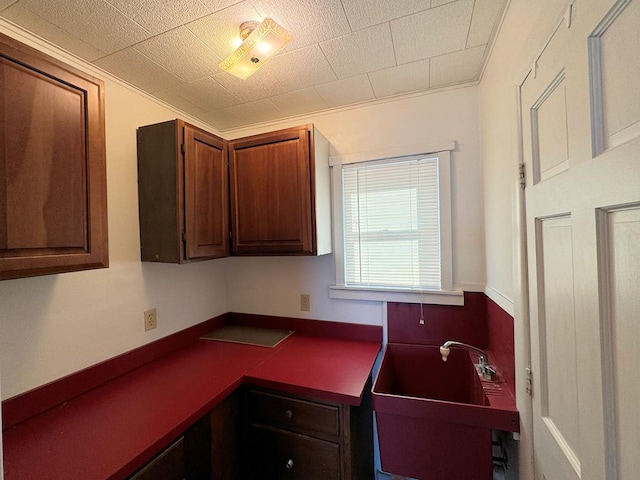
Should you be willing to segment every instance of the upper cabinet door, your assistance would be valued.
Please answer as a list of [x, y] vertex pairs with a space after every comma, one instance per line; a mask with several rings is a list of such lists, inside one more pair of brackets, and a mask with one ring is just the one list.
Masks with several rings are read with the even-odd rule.
[[184, 130], [185, 159], [186, 253], [187, 259], [208, 258], [228, 256], [229, 252], [227, 156], [227, 144], [221, 139], [189, 125], [185, 125]]
[[315, 232], [312, 168], [310, 152], [309, 129], [305, 126], [244, 138], [229, 142], [231, 206], [233, 241], [231, 250], [235, 254], [255, 255], [264, 254], [295, 254], [308, 255], [315, 254], [314, 236]]
[[0, 35], [0, 279], [16, 278], [104, 267], [108, 266], [106, 182], [103, 82], [66, 65], [10, 38]]

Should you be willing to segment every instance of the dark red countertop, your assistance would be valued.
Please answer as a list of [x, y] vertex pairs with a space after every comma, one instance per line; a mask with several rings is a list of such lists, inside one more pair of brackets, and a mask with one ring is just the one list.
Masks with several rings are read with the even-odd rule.
[[274, 348], [259, 347], [215, 341], [200, 340], [110, 381], [62, 404], [3, 431], [5, 480], [54, 479], [66, 480], [81, 479], [125, 479], [199, 418], [210, 410], [244, 382], [305, 396], [358, 405], [380, 347], [380, 342], [374, 342], [306, 335], [296, 333]]

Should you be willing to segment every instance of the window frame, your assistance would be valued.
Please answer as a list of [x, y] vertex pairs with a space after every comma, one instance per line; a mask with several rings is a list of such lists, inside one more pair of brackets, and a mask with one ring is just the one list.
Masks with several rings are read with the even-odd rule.
[[[394, 302], [457, 305], [463, 305], [463, 292], [453, 288], [453, 267], [451, 205], [451, 152], [455, 147], [454, 141], [439, 145], [401, 147], [366, 153], [331, 157], [330, 161], [332, 180], [333, 228], [333, 246], [336, 276], [334, 285], [329, 285], [329, 298], [373, 301], [389, 301]], [[441, 282], [441, 290], [397, 287], [348, 286], [345, 281], [344, 209], [343, 205], [342, 166], [347, 164], [393, 160], [403, 157], [417, 157], [415, 156], [438, 157], [439, 199], [440, 204]]]

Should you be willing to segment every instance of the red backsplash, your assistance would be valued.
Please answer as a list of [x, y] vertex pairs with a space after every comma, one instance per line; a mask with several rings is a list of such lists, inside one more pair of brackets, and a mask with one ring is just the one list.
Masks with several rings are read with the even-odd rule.
[[486, 349], [487, 342], [486, 297], [484, 293], [464, 292], [464, 306], [429, 305], [425, 304], [422, 308], [425, 324], [419, 324], [421, 309], [420, 304], [388, 303], [387, 309], [388, 323], [388, 343], [398, 343], [440, 345], [449, 340], [456, 340]]
[[421, 312], [420, 304], [388, 303], [387, 307], [388, 327], [388, 342], [393, 343], [440, 345], [449, 340], [457, 340], [486, 350], [490, 361], [504, 378], [512, 392], [515, 392], [514, 327], [513, 318], [483, 293], [464, 292], [464, 306], [424, 305], [422, 307], [425, 325], [419, 323]]
[[507, 383], [512, 393], [515, 393], [515, 367], [514, 344], [514, 318], [506, 312], [488, 297], [486, 300], [488, 343], [487, 350], [490, 360], [496, 367]]

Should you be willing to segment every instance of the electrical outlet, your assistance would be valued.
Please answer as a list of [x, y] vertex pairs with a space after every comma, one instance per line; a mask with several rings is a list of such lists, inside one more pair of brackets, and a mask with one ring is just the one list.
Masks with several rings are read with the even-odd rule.
[[301, 294], [300, 297], [300, 310], [303, 311], [310, 312], [311, 308], [311, 301], [310, 294]]
[[157, 326], [157, 315], [155, 307], [154, 309], [151, 309], [144, 312], [144, 325], [145, 331], [148, 331], [156, 328]]

